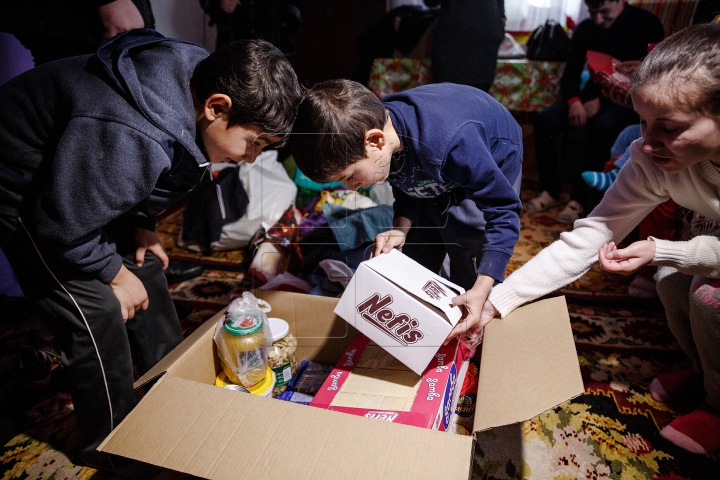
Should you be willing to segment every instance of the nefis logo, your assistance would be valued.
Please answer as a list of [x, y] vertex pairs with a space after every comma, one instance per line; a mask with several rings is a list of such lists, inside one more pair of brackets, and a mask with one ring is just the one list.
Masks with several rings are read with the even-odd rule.
[[379, 420], [388, 422], [392, 422], [398, 417], [398, 413], [390, 411], [385, 412], [377, 411], [370, 411], [365, 414], [364, 417], [367, 418]]
[[421, 288], [427, 295], [436, 300], [440, 300], [441, 296], [448, 297], [444, 289], [437, 282], [430, 280]]
[[391, 304], [393, 300], [391, 294], [381, 298], [380, 294], [376, 293], [357, 306], [357, 312], [368, 322], [404, 346], [414, 343], [423, 338], [423, 333], [417, 329], [419, 322], [408, 315], [403, 313], [395, 315], [393, 311], [387, 307]]

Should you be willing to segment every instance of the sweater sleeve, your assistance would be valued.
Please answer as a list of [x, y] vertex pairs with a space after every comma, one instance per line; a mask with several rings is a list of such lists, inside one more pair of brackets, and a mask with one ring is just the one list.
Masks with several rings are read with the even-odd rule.
[[39, 195], [34, 209], [33, 226], [45, 248], [62, 261], [81, 271], [92, 274], [104, 282], [112, 280], [121, 267], [122, 259], [116, 252], [114, 241], [103, 231], [103, 226], [127, 211], [150, 194], [168, 156], [160, 145], [145, 135], [123, 124], [78, 116], [70, 121], [58, 144], [52, 164], [47, 188]]
[[656, 243], [656, 251], [652, 265], [670, 266], [685, 274], [694, 275], [699, 275], [712, 278], [720, 278], [720, 237], [720, 231], [716, 231], [711, 235], [704, 235], [696, 237], [688, 241], [672, 241], [648, 237]]
[[670, 198], [664, 183], [664, 177], [656, 173], [651, 161], [637, 156], [642, 155], [640, 142], [635, 142], [631, 148], [631, 160], [622, 168], [618, 177], [599, 204], [588, 217], [576, 221], [572, 231], [562, 233], [559, 239], [544, 249], [526, 264], [507, 278], [504, 283], [498, 285], [492, 289], [488, 298], [504, 317], [516, 308], [539, 297], [550, 293], [576, 280], [586, 273], [597, 259], [598, 252], [602, 245], [611, 241], [618, 243], [626, 237], [632, 230], [654, 207]]
[[[468, 197], [473, 200], [483, 215], [485, 222], [485, 235], [486, 239], [478, 265], [477, 273], [490, 276], [499, 281], [504, 279], [507, 265], [519, 237], [519, 215], [521, 208], [521, 203], [510, 182], [489, 149], [490, 140], [482, 123], [468, 123], [458, 130], [451, 141], [441, 171], [442, 179], [455, 183], [464, 189]], [[518, 175], [521, 161], [521, 148], [505, 138], [494, 139], [496, 156], [501, 151], [508, 153], [507, 158], [502, 158], [503, 168]]]

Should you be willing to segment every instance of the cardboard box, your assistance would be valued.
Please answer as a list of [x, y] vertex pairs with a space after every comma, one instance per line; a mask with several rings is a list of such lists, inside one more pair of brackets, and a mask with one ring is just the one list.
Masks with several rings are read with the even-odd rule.
[[465, 290], [425, 268], [394, 248], [390, 253], [381, 255], [360, 264], [339, 302], [335, 312], [417, 374], [421, 376], [435, 354], [462, 316], [461, 310], [450, 301]]
[[438, 350], [422, 376], [417, 375], [362, 334], [358, 334], [342, 356], [312, 401], [310, 406], [356, 415], [363, 417], [442, 431], [447, 431], [457, 401], [459, 388], [463, 380], [459, 375], [464, 362], [468, 361], [467, 350], [459, 348], [458, 342], [454, 341]]
[[[268, 398], [249, 395], [215, 387], [213, 382], [221, 369], [212, 337], [220, 313], [204, 324], [135, 384], [137, 388], [157, 378], [156, 382], [136, 407], [100, 446], [101, 450], [202, 477], [214, 479], [277, 479], [290, 478], [326, 479], [408, 478], [468, 479], [471, 471], [474, 438], [359, 417]], [[478, 401], [474, 425], [475, 431], [527, 420], [584, 392], [567, 309], [563, 298], [557, 297], [519, 308], [503, 320], [495, 319], [486, 326], [481, 355]], [[298, 341], [297, 358], [334, 365], [358, 332], [333, 313], [338, 299], [274, 291], [258, 291], [256, 295], [270, 303], [273, 315], [287, 320]]]

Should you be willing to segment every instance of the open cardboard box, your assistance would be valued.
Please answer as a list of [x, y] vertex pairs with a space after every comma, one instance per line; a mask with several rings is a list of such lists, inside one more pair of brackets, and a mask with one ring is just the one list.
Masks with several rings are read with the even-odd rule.
[[[282, 401], [235, 392], [214, 386], [215, 377], [221, 371], [212, 336], [221, 313], [205, 323], [136, 383], [136, 389], [159, 378], [137, 406], [100, 446], [100, 450], [210, 479], [305, 478], [312, 479], [419, 478], [468, 479], [472, 470], [473, 437], [458, 435], [369, 419]], [[520, 307], [503, 320], [495, 319], [486, 326], [481, 358], [478, 394], [474, 430], [478, 431], [529, 419], [584, 392], [566, 305], [562, 296]], [[283, 292], [257, 291], [256, 295], [272, 305], [272, 315], [286, 319], [298, 340], [297, 361], [305, 359], [333, 365], [358, 332], [333, 312], [338, 299]]]

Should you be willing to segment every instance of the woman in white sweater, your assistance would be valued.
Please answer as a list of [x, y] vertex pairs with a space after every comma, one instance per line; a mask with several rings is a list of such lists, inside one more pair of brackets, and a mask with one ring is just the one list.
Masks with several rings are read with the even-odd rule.
[[456, 305], [466, 305], [467, 319], [452, 332], [458, 336], [466, 330], [478, 331], [496, 315], [505, 316], [517, 307], [570, 283], [585, 274], [598, 259], [603, 269], [628, 275], [648, 264], [661, 266], [656, 276], [658, 292], [665, 308], [670, 328], [694, 366], [688, 370], [658, 376], [649, 387], [655, 400], [666, 402], [697, 397], [704, 402], [694, 411], [676, 419], [661, 431], [662, 436], [685, 449], [697, 453], [708, 453], [720, 448], [720, 237], [720, 232], [682, 242], [650, 238], [636, 242], [623, 249], [617, 249], [614, 242], [619, 242], [657, 205], [671, 198], [678, 204], [720, 222], [720, 24], [704, 24], [688, 28], [666, 39], [649, 54], [635, 76], [632, 89], [633, 104], [640, 117], [643, 136], [631, 146], [631, 158], [601, 202], [587, 218], [576, 220], [573, 231], [561, 234], [559, 239], [493, 289], [483, 305], [484, 294], [473, 290], [452, 300]]

